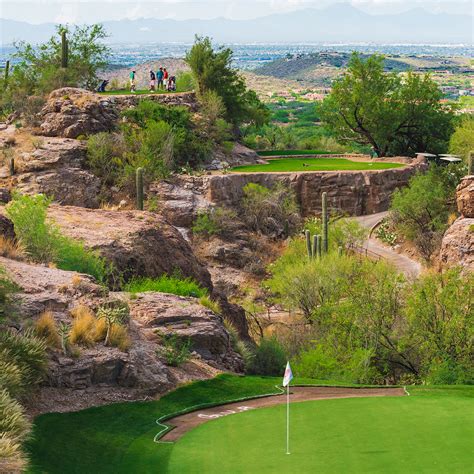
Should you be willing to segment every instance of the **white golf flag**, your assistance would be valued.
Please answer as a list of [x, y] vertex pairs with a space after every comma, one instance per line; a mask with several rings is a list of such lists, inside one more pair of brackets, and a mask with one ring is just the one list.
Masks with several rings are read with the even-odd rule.
[[286, 367], [283, 380], [283, 387], [284, 387], [288, 386], [293, 377], [292, 371], [288, 360]]

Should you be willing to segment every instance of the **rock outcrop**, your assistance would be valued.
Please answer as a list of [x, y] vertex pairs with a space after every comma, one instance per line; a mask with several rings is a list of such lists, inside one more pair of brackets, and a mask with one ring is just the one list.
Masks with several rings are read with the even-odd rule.
[[457, 187], [457, 201], [458, 209], [461, 215], [448, 229], [443, 237], [440, 254], [440, 260], [443, 265], [449, 267], [460, 265], [464, 271], [474, 271], [474, 176], [466, 176]]
[[[13, 306], [23, 317], [14, 323], [17, 330], [27, 327], [44, 311], [50, 311], [57, 323], [71, 324], [70, 310], [79, 305], [84, 305], [94, 310], [103, 303], [116, 300], [127, 301], [130, 309], [129, 333], [132, 345], [126, 352], [98, 343], [91, 347], [80, 347], [74, 356], [66, 355], [58, 349], [48, 349], [49, 360], [47, 377], [35, 399], [35, 411], [69, 410], [122, 400], [134, 400], [164, 392], [175, 386], [179, 381], [205, 377], [215, 374], [215, 370], [242, 370], [242, 360], [231, 348], [229, 336], [220, 317], [200, 305], [195, 299], [157, 293], [140, 294], [135, 298], [128, 298], [127, 294], [110, 292], [99, 286], [88, 276], [47, 267], [15, 261], [0, 257], [0, 265], [21, 289], [14, 297]], [[161, 355], [164, 337], [171, 334], [190, 340], [191, 362], [181, 369], [169, 367]], [[188, 371], [192, 375], [184, 377]]]
[[50, 95], [46, 104], [40, 112], [41, 123], [40, 127], [43, 135], [70, 138], [76, 138], [81, 135], [85, 135], [107, 131], [114, 129], [119, 118], [118, 110], [107, 97], [94, 94], [82, 89], [67, 87], [53, 91]]
[[205, 287], [212, 288], [210, 274], [202, 264], [196, 258], [190, 246], [178, 231], [157, 214], [143, 211], [117, 211], [95, 210], [66, 206], [53, 205], [49, 207], [48, 216], [56, 222], [66, 235], [83, 241], [86, 246], [96, 250], [116, 267], [126, 280], [134, 276], [156, 277], [165, 273], [170, 274], [177, 272], [186, 277], [190, 277]]
[[10, 179], [8, 166], [4, 166], [0, 173], [5, 186], [13, 186], [19, 193], [31, 195], [41, 193], [53, 198], [56, 202], [66, 205], [73, 205], [90, 208], [97, 208], [99, 204], [99, 195], [101, 184], [100, 179], [86, 169], [86, 148], [82, 141], [70, 139], [52, 137], [36, 138], [36, 148], [23, 150], [20, 146], [15, 155], [15, 174]]

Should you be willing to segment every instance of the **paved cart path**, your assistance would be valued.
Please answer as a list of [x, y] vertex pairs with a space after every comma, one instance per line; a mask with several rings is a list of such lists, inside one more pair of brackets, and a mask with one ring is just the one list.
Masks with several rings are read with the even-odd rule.
[[[364, 251], [366, 248], [369, 257], [370, 256], [382, 258], [391, 263], [401, 272], [410, 277], [418, 277], [422, 270], [421, 264], [417, 261], [405, 255], [398, 253], [389, 247], [382, 244], [377, 240], [373, 238], [369, 238], [364, 244]], [[388, 216], [388, 212], [382, 212], [376, 214], [354, 217], [355, 220], [365, 228], [370, 229], [381, 221], [384, 217]]]

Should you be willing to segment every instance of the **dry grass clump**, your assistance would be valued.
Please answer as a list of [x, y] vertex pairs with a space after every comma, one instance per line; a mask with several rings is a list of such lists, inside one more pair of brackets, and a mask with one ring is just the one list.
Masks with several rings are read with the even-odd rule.
[[0, 433], [0, 473], [19, 474], [24, 472], [27, 466], [27, 459], [21, 449], [21, 443], [8, 437], [6, 433]]
[[73, 317], [73, 321], [69, 335], [69, 340], [71, 344], [79, 344], [88, 347], [93, 346], [96, 341], [95, 337], [97, 320], [91, 310], [82, 304], [71, 310], [71, 316]]
[[25, 252], [23, 246], [18, 242], [14, 240], [8, 238], [2, 235], [0, 238], [0, 255], [7, 258], [15, 260], [23, 260], [25, 257]]
[[46, 339], [48, 346], [50, 347], [61, 348], [61, 340], [57, 326], [52, 311], [46, 311], [41, 314], [35, 324], [35, 331], [38, 336]]
[[107, 323], [105, 319], [99, 318], [101, 319], [97, 319], [95, 327], [94, 339], [96, 342], [100, 342], [105, 340], [107, 332]]
[[124, 352], [129, 349], [131, 345], [131, 341], [126, 327], [122, 325], [118, 324], [113, 324], [111, 327], [109, 337], [109, 343], [110, 345], [119, 349]]

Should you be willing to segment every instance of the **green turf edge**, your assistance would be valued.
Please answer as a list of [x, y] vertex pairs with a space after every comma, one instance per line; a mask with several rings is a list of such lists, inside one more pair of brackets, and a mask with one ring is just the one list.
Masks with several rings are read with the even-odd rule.
[[[280, 391], [264, 394], [243, 397], [235, 399], [224, 400], [192, 406], [176, 412], [163, 415], [155, 421], [157, 424], [163, 426], [163, 430], [156, 434], [153, 442], [160, 443], [159, 439], [174, 428], [161, 422], [186, 414], [203, 409], [221, 406], [227, 404], [273, 396], [284, 394], [285, 390], [278, 385], [274, 386]], [[405, 386], [395, 385], [357, 385], [349, 384], [345, 385], [329, 384], [311, 384], [298, 383], [289, 386], [291, 387], [316, 387], [339, 388], [368, 389], [373, 388], [383, 389], [398, 388], [403, 388], [407, 396], [410, 396], [410, 394]]]
[[258, 155], [263, 157], [276, 156], [282, 156], [313, 155], [328, 154], [328, 155], [332, 154], [331, 152], [322, 150], [264, 150], [260, 151], [256, 151]]

